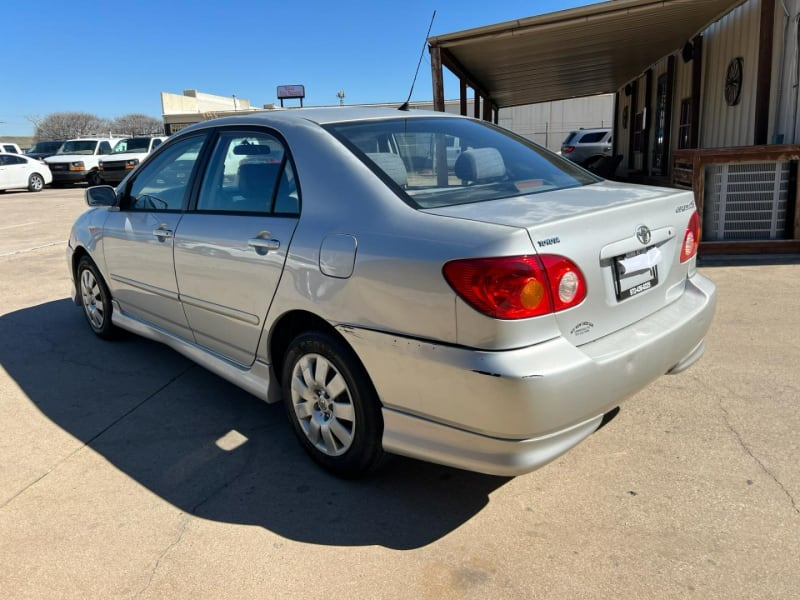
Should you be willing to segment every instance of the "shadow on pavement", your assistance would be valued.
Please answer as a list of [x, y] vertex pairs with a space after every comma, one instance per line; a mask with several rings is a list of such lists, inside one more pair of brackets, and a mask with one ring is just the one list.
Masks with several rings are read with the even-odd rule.
[[326, 474], [309, 459], [294, 438], [281, 405], [267, 405], [180, 356], [164, 346], [128, 334], [113, 343], [99, 340], [90, 332], [79, 310], [66, 298], [0, 316], [0, 363], [39, 410], [57, 425], [92, 448], [127, 475], [187, 513], [212, 520], [261, 526], [289, 539], [324, 545], [379, 545], [401, 550], [427, 545], [460, 526], [488, 504], [489, 494], [509, 479], [476, 474], [398, 457], [373, 479], [346, 482]]

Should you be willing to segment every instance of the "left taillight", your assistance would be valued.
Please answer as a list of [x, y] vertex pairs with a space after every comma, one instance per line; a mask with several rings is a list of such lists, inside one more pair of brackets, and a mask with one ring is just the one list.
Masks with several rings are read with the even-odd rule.
[[681, 249], [680, 262], [683, 263], [688, 261], [696, 255], [698, 250], [700, 238], [700, 219], [696, 210], [691, 216], [685, 232]]
[[585, 278], [579, 268], [567, 258], [555, 255], [525, 255], [521, 256], [464, 259], [450, 261], [443, 266], [443, 274], [448, 283], [465, 302], [483, 314], [494, 318], [514, 320], [539, 316], [567, 309], [580, 304], [586, 296], [586, 285]]

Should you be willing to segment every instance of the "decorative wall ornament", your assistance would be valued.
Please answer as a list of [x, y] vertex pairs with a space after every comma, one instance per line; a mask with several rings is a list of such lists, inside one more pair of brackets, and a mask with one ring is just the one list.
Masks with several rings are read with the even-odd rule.
[[743, 57], [736, 57], [729, 63], [726, 74], [724, 92], [726, 102], [728, 106], [734, 106], [740, 102], [743, 77]]

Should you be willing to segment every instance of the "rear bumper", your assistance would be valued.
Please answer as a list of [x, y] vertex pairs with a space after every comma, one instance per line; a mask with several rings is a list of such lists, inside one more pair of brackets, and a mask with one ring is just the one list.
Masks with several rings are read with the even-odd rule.
[[432, 344], [371, 331], [345, 327], [339, 328], [366, 366], [384, 407], [384, 446], [387, 451], [477, 471], [503, 475], [521, 474], [543, 465], [583, 440], [599, 426], [603, 415], [665, 373], [683, 371], [702, 355], [704, 338], [713, 317], [716, 298], [714, 284], [698, 273], [687, 282], [685, 291], [677, 301], [629, 327], [577, 348], [560, 337], [528, 348], [494, 352]]

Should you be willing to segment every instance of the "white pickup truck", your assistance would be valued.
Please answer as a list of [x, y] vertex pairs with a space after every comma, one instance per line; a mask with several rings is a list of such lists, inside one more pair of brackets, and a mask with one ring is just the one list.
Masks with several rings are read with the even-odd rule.
[[56, 154], [45, 159], [53, 175], [53, 186], [60, 186], [86, 181], [90, 186], [102, 184], [97, 170], [100, 157], [111, 153], [113, 147], [117, 140], [113, 138], [76, 138], [63, 143]]
[[167, 138], [158, 136], [139, 136], [120, 139], [113, 149], [111, 154], [100, 160], [98, 165], [99, 175], [102, 183], [116, 185], [142, 161], [148, 154], [162, 143]]

